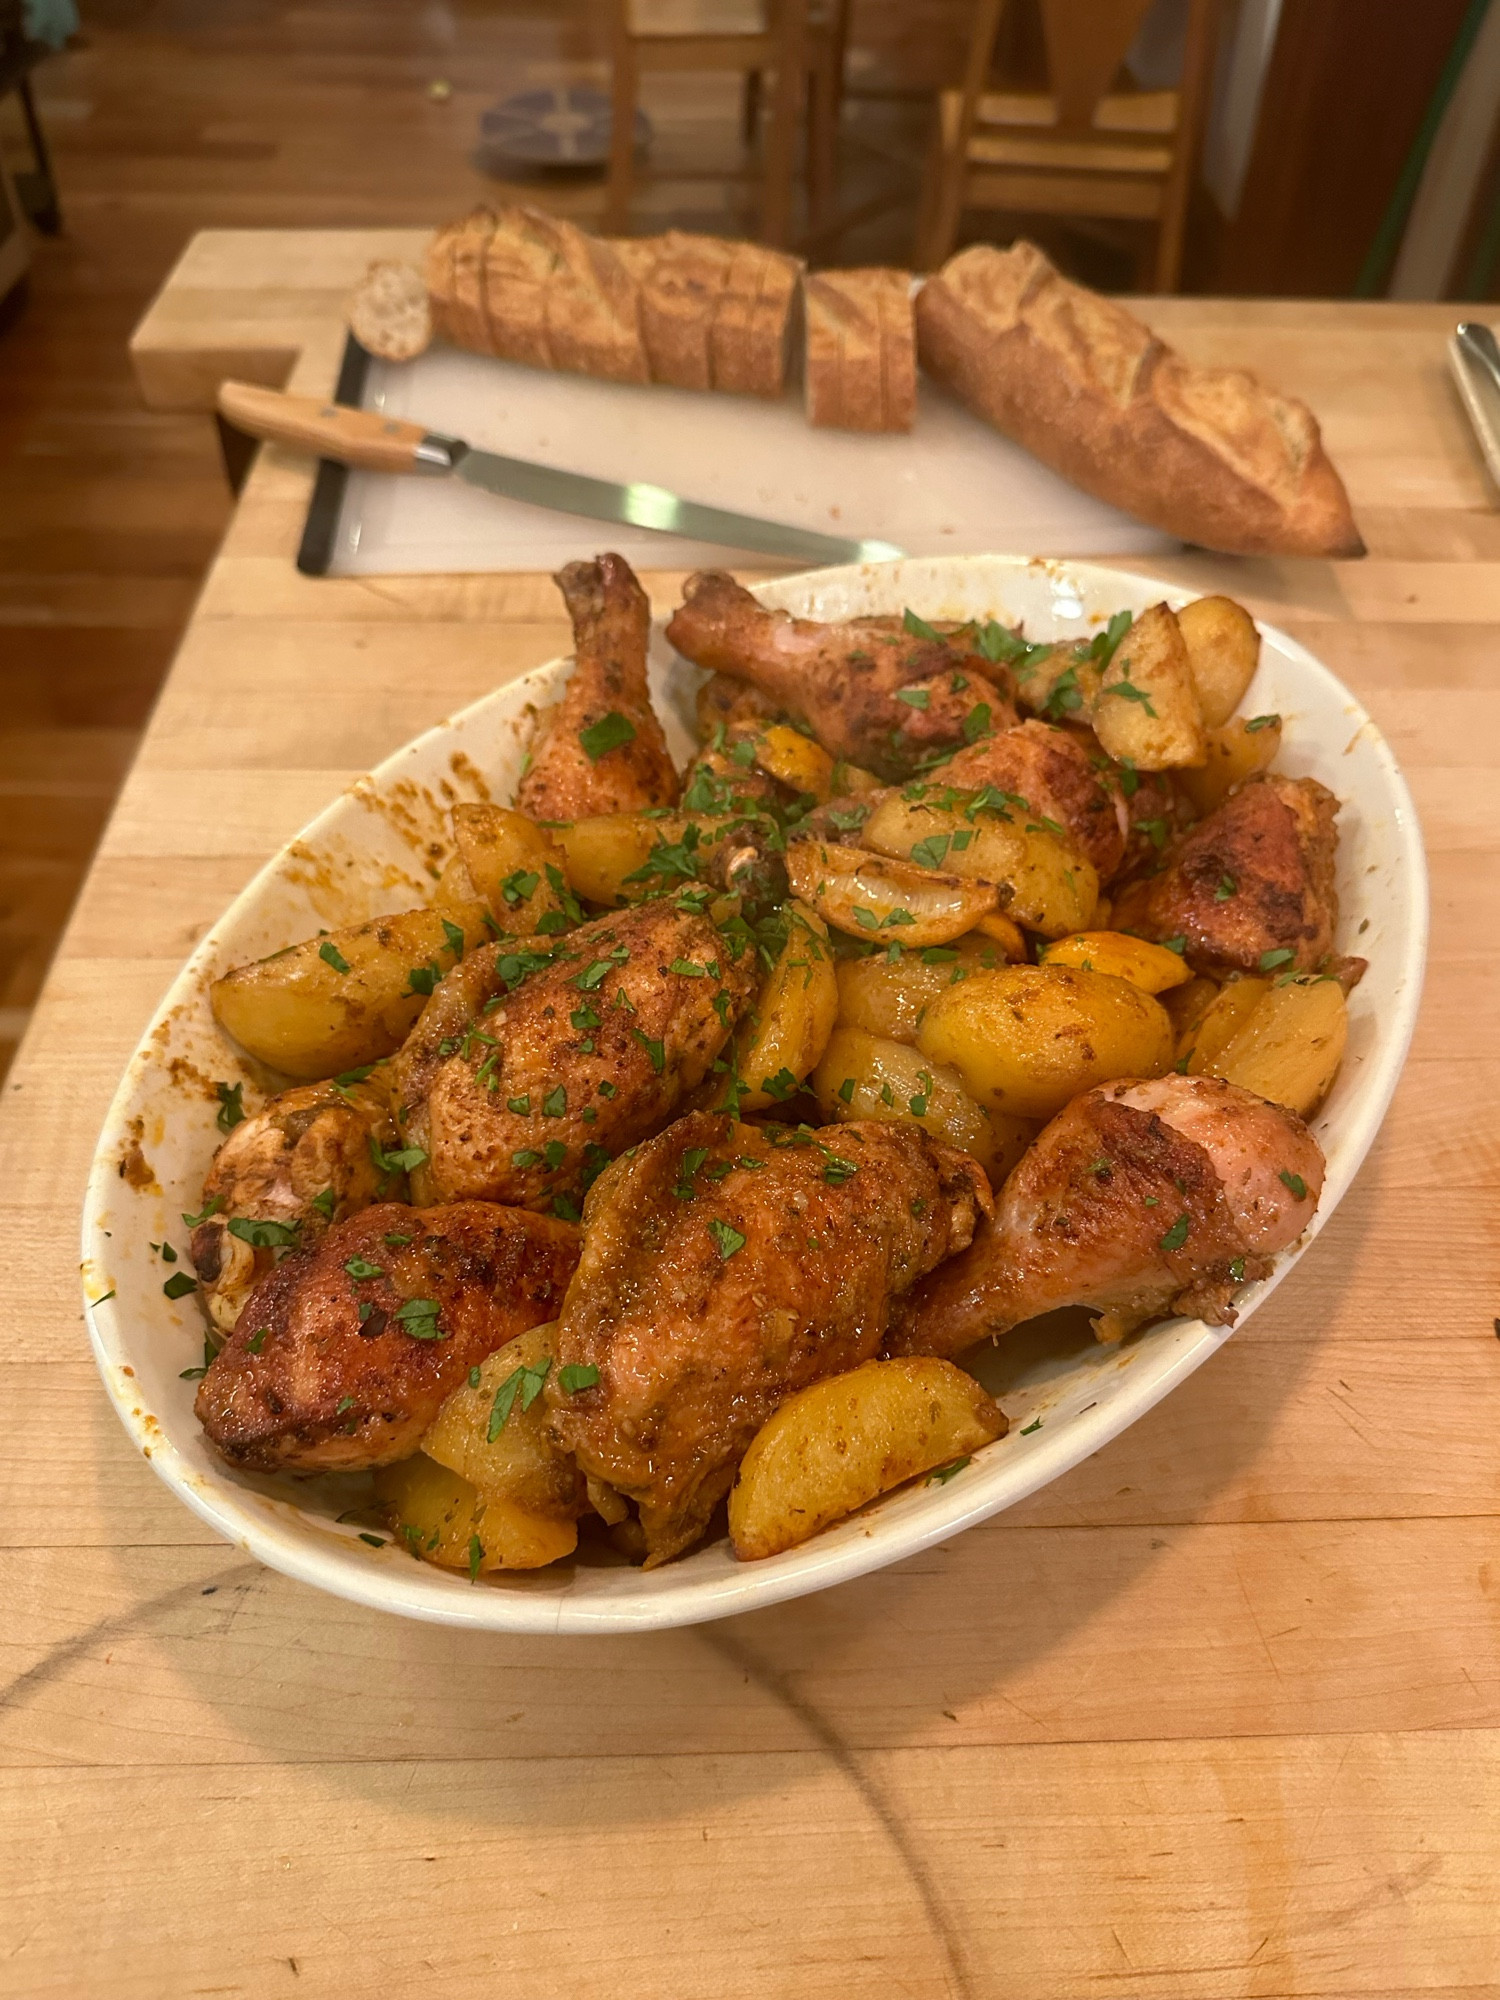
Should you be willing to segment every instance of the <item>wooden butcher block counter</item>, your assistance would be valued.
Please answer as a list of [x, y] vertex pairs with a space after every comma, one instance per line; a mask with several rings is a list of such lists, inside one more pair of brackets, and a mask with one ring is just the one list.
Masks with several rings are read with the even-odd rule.
[[[716, 1625], [630, 1638], [509, 1638], [405, 1622], [323, 1596], [222, 1545], [128, 1444], [95, 1375], [78, 1298], [78, 1211], [96, 1132], [134, 1042], [185, 953], [265, 858], [354, 776], [437, 719], [567, 647], [561, 601], [545, 576], [306, 579], [293, 568], [312, 477], [305, 461], [263, 452], [239, 504], [5, 1091], [0, 1603], [0, 1995], [162, 2000], [191, 1995], [549, 2000], [1071, 2000], [1500, 1994], [1500, 978], [1500, 518], [1444, 369], [1453, 308], [1175, 300], [1144, 308], [1194, 359], [1244, 361], [1318, 411], [1372, 553], [1348, 566], [1183, 557], [1156, 566], [1196, 588], [1230, 591], [1311, 646], [1373, 711], [1411, 779], [1431, 856], [1434, 926], [1425, 1004], [1403, 1083], [1366, 1167], [1306, 1260], [1221, 1354], [1116, 1443], [1024, 1504], [926, 1554], [833, 1591]], [[411, 231], [199, 236], [136, 337], [146, 400], [206, 412], [225, 372], [327, 393], [341, 348], [340, 299], [372, 255], [410, 253]], [[674, 602], [678, 576], [647, 578], [659, 607]]]

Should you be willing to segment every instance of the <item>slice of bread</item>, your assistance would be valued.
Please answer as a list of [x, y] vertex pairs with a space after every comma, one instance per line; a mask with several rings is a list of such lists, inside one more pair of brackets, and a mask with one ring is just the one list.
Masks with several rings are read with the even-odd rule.
[[484, 288], [487, 248], [497, 226], [496, 214], [488, 208], [480, 207], [471, 212], [453, 243], [452, 258], [453, 308], [453, 343], [474, 352], [490, 353], [494, 352], [486, 309]]
[[409, 361], [427, 349], [433, 330], [428, 287], [422, 272], [408, 264], [383, 260], [372, 262], [348, 304], [346, 319], [356, 339], [370, 353], [395, 362]]
[[1365, 553], [1343, 485], [1322, 444], [1317, 421], [1304, 404], [1273, 392], [1245, 370], [1197, 367], [1170, 349], [1124, 307], [1063, 279], [1037, 247], [1023, 241], [1004, 251], [980, 244], [958, 254], [924, 285], [915, 307], [922, 366], [980, 414], [1082, 489], [1190, 542], [1229, 553], [1349, 558]]
[[500, 211], [486, 250], [483, 292], [489, 351], [511, 360], [619, 381], [646, 382], [650, 376], [640, 329], [638, 285], [612, 247], [562, 219], [519, 205], [508, 205]]
[[874, 432], [910, 431], [915, 417], [916, 385], [915, 329], [909, 272], [887, 267], [832, 271], [804, 277], [805, 351], [805, 405], [810, 425]]
[[801, 264], [798, 259], [753, 243], [731, 242], [728, 272], [711, 327], [712, 385], [716, 390], [778, 398], [785, 384]]
[[424, 271], [434, 332], [453, 340], [456, 311], [453, 266], [454, 247], [465, 226], [463, 220], [442, 226], [436, 231], [425, 252]]

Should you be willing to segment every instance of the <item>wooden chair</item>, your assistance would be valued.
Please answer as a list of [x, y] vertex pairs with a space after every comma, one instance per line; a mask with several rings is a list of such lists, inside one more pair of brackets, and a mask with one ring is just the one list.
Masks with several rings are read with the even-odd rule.
[[789, 236], [799, 134], [805, 100], [808, 108], [809, 211], [815, 224], [826, 215], [833, 196], [849, 0], [705, 0], [613, 0], [612, 142], [603, 226], [608, 233], [626, 229], [635, 181], [634, 135], [641, 74], [655, 70], [738, 72], [745, 78], [746, 137], [752, 137], [758, 118], [762, 75], [775, 75], [762, 167], [762, 240], [783, 246]]
[[918, 235], [917, 267], [932, 270], [950, 256], [964, 207], [1157, 223], [1155, 257], [1143, 272], [1159, 292], [1173, 292], [1179, 283], [1184, 222], [1211, 74], [1218, 0], [1190, 0], [1182, 75], [1177, 89], [1115, 92], [1112, 87], [1152, 0], [1040, 0], [1051, 92], [993, 90], [988, 77], [1006, 0], [979, 0], [963, 89], [942, 92]]

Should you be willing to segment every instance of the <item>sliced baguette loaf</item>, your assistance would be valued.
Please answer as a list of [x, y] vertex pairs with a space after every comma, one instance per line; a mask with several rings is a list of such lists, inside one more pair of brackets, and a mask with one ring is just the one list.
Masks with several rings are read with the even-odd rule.
[[423, 274], [412, 265], [383, 260], [372, 262], [348, 304], [347, 317], [350, 330], [366, 351], [392, 361], [402, 362], [412, 360], [429, 346], [433, 330], [428, 287]]
[[612, 246], [562, 219], [519, 205], [502, 207], [486, 246], [483, 276], [483, 303], [487, 335], [485, 350], [511, 360], [618, 381], [643, 382], [650, 380], [641, 328], [637, 284]]
[[1122, 306], [1065, 280], [1036, 247], [1023, 241], [1004, 251], [980, 244], [960, 253], [926, 282], [915, 305], [921, 365], [980, 414], [1082, 489], [1188, 541], [1229, 553], [1339, 557], [1365, 553], [1342, 482], [1322, 446], [1317, 421], [1303, 403], [1272, 392], [1246, 371], [1198, 367], [1184, 360]]
[[443, 226], [436, 231], [427, 248], [424, 260], [424, 272], [434, 333], [453, 340], [456, 320], [456, 300], [453, 269], [454, 245], [466, 226], [464, 219]]
[[914, 421], [916, 394], [916, 342], [909, 272], [871, 267], [804, 276], [805, 358], [805, 405], [810, 425], [876, 432], [909, 431]]
[[793, 306], [800, 263], [782, 253], [714, 237], [671, 230], [658, 237], [617, 241], [612, 245], [639, 287], [642, 333], [652, 380], [686, 388], [778, 396], [784, 385]]

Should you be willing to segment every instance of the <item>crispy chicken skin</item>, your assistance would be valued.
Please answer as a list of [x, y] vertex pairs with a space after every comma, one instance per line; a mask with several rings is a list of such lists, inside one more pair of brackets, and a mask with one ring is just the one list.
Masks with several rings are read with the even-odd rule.
[[[290, 1253], [255, 1287], [238, 1327], [207, 1372], [197, 1395], [196, 1414], [221, 1455], [233, 1466], [260, 1471], [349, 1471], [387, 1464], [412, 1454], [445, 1397], [473, 1366], [510, 1339], [554, 1316], [578, 1257], [578, 1230], [554, 1219], [477, 1202], [423, 1210], [383, 1202], [332, 1228], [315, 1248]], [[409, 1300], [431, 1302], [438, 1315], [398, 1316]]]
[[953, 1356], [983, 1337], [1060, 1306], [1082, 1304], [1115, 1316], [1120, 1329], [1172, 1310], [1231, 1325], [1235, 1285], [1268, 1274], [1270, 1254], [1294, 1240], [1314, 1217], [1325, 1174], [1321, 1149], [1299, 1117], [1218, 1079], [1172, 1075], [1155, 1081], [1113, 1081], [1079, 1096], [1044, 1129], [1004, 1184], [993, 1221], [981, 1227], [970, 1250], [934, 1275], [907, 1303], [889, 1345], [892, 1352]]
[[1338, 799], [1316, 780], [1268, 774], [1253, 778], [1171, 849], [1163, 872], [1124, 891], [1116, 905], [1115, 924], [1154, 939], [1184, 937], [1187, 959], [1198, 969], [1216, 972], [1261, 970], [1265, 953], [1290, 950], [1292, 959], [1277, 961], [1290, 970], [1313, 970], [1330, 951], [1338, 914], [1334, 872]]
[[1105, 883], [1116, 873], [1125, 854], [1128, 819], [1124, 801], [1106, 775], [1111, 767], [1102, 754], [1096, 766], [1083, 742], [1066, 730], [1033, 719], [967, 746], [931, 772], [932, 782], [970, 789], [991, 785], [1020, 797], [1033, 814], [1053, 820], [1068, 833]]
[[564, 1303], [558, 1333], [558, 1362], [598, 1368], [598, 1385], [569, 1395], [555, 1372], [548, 1386], [555, 1435], [585, 1471], [638, 1503], [650, 1567], [668, 1560], [698, 1540], [758, 1428], [787, 1394], [875, 1355], [885, 1334], [891, 1301], [971, 1239], [977, 1215], [991, 1206], [988, 1185], [976, 1161], [904, 1125], [858, 1121], [803, 1134], [786, 1127], [756, 1127], [704, 1112], [689, 1115], [604, 1173], [588, 1197], [584, 1255]]
[[[709, 1071], [758, 984], [753, 952], [734, 958], [710, 920], [655, 900], [595, 920], [562, 938], [502, 942], [473, 953], [440, 983], [396, 1063], [394, 1093], [404, 1137], [430, 1156], [414, 1173], [413, 1195], [420, 1200], [484, 1199], [534, 1209], [576, 1202], [609, 1157], [658, 1129]], [[504, 975], [544, 952], [549, 958], [507, 992]]]
[[[515, 809], [542, 820], [561, 820], [668, 805], [677, 798], [678, 782], [661, 727], [649, 700], [646, 666], [650, 624], [650, 604], [628, 564], [619, 555], [604, 554], [595, 561], [570, 563], [556, 576], [575, 628], [575, 664], [560, 702], [542, 720], [527, 771], [516, 788]], [[592, 758], [579, 735], [612, 714], [622, 717], [635, 731], [631, 739]]]
[[783, 611], [769, 611], [727, 573], [707, 570], [688, 578], [683, 601], [668, 624], [667, 637], [680, 653], [700, 667], [749, 682], [776, 705], [805, 720], [825, 749], [890, 779], [906, 777], [928, 754], [961, 744], [985, 730], [1009, 728], [1016, 720], [1013, 678], [1005, 667], [991, 663], [955, 634], [952, 640], [915, 638], [893, 617], [830, 623], [795, 618]]
[[257, 1247], [229, 1229], [231, 1220], [260, 1221], [295, 1231], [299, 1247], [309, 1247], [332, 1224], [387, 1195], [405, 1192], [404, 1177], [382, 1176], [374, 1166], [370, 1143], [395, 1140], [388, 1098], [388, 1072], [382, 1064], [365, 1083], [338, 1086], [326, 1081], [283, 1091], [235, 1127], [216, 1154], [204, 1184], [202, 1208], [215, 1210], [192, 1230], [190, 1251], [210, 1318], [221, 1333], [232, 1329], [254, 1283], [271, 1268], [275, 1252], [269, 1243]]

